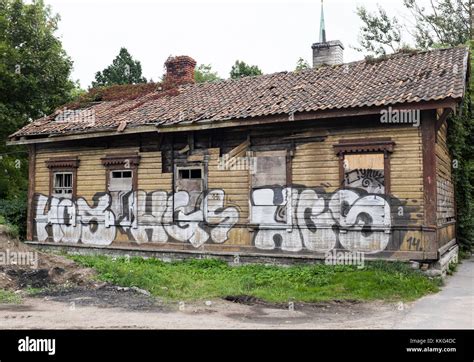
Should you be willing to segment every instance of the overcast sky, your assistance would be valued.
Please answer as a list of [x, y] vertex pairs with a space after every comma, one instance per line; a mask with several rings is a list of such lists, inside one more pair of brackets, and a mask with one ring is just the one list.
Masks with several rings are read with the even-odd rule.
[[[199, 63], [211, 64], [221, 77], [227, 78], [232, 64], [238, 59], [258, 66], [266, 73], [295, 69], [297, 58], [302, 57], [311, 63], [311, 44], [319, 40], [320, 0], [240, 0], [200, 1], [178, 0], [173, 1], [157, 0], [120, 1], [104, 0], [44, 0], [61, 18], [57, 35], [61, 38], [65, 49], [74, 62], [73, 80], [79, 79], [83, 89], [90, 85], [96, 72], [108, 66], [119, 52], [120, 47], [126, 47], [135, 59], [141, 61], [144, 77], [156, 80], [163, 74], [163, 64], [169, 55], [189, 55]], [[401, 5], [403, 0], [325, 0], [324, 5], [327, 40], [342, 40], [345, 47], [344, 62], [362, 59], [363, 55], [349, 47], [356, 44], [360, 22], [355, 12], [358, 4], [374, 10], [379, 2], [390, 15], [407, 16]]]

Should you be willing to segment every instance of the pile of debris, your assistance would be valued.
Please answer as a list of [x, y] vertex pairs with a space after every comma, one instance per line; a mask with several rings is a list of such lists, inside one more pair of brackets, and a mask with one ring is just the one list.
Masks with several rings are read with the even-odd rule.
[[7, 229], [4, 225], [0, 225], [0, 289], [15, 291], [21, 290], [29, 287], [34, 288], [40, 288], [65, 285], [88, 286], [93, 287], [96, 283], [93, 279], [95, 272], [93, 269], [85, 268], [70, 260], [59, 255], [50, 254], [39, 251], [21, 242], [17, 239], [12, 239], [8, 234]]

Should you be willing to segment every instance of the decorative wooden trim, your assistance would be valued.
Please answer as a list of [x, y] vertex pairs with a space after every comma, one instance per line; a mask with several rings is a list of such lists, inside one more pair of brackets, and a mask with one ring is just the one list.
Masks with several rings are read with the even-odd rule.
[[389, 138], [374, 138], [370, 139], [348, 139], [340, 140], [338, 144], [333, 145], [336, 152], [336, 154], [345, 153], [377, 152], [391, 153], [395, 144], [396, 143]]
[[118, 165], [118, 166], [123, 167], [128, 164], [131, 167], [126, 167], [128, 168], [137, 167], [140, 161], [140, 156], [137, 154], [115, 154], [113, 155], [107, 155], [103, 158], [101, 158], [102, 164], [107, 167]]
[[35, 188], [35, 180], [36, 158], [36, 147], [34, 144], [28, 146], [29, 153], [28, 162], [28, 197], [29, 203], [28, 201], [27, 216], [27, 240], [33, 240], [34, 217], [33, 208], [36, 206], [34, 202]]
[[45, 161], [47, 168], [51, 169], [62, 168], [78, 168], [80, 160], [76, 157], [71, 157], [67, 158], [63, 157], [59, 157], [57, 158], [52, 158], [48, 160]]
[[333, 145], [335, 152], [339, 159], [339, 173], [340, 187], [344, 187], [344, 155], [347, 153], [384, 153], [384, 186], [385, 194], [389, 195], [391, 191], [391, 173], [390, 154], [394, 151], [395, 142], [390, 138], [370, 138], [368, 139], [346, 139], [340, 140], [338, 144]]
[[132, 171], [132, 185], [133, 191], [138, 191], [138, 164], [139, 166], [141, 156], [137, 154], [114, 154], [112, 155], [107, 155], [103, 158], [101, 158], [102, 165], [106, 168], [106, 181], [105, 188], [108, 192], [108, 190], [110, 179], [110, 172], [114, 170], [128, 170]]

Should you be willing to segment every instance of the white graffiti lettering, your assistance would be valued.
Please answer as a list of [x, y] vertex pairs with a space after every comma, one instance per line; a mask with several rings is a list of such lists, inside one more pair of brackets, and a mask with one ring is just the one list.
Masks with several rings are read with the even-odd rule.
[[[189, 242], [196, 248], [211, 240], [216, 243], [224, 243], [228, 238], [228, 233], [239, 218], [239, 213], [236, 207], [224, 207], [224, 192], [220, 190], [211, 190], [201, 199], [200, 204], [191, 212], [185, 212], [191, 207], [189, 193], [182, 191], [170, 195], [164, 191], [157, 191], [149, 193], [142, 191], [131, 192], [118, 198], [113, 198], [107, 193], [96, 194], [94, 206], [89, 206], [85, 198], [79, 198], [74, 202], [70, 199], [44, 196], [38, 194], [36, 204], [36, 233], [38, 241], [45, 242], [51, 234], [53, 242], [78, 243], [106, 246], [111, 244], [115, 239], [119, 229], [124, 232], [129, 232], [134, 241], [138, 243], [154, 242], [165, 243], [171, 239], [183, 242]], [[120, 221], [113, 211], [119, 209]], [[120, 202], [120, 209], [113, 203]]]
[[[259, 225], [254, 241], [256, 247], [260, 249], [272, 250], [277, 248], [287, 251], [299, 251], [305, 248], [312, 251], [327, 251], [339, 246], [352, 251], [371, 252], [377, 252], [385, 249], [390, 239], [391, 222], [390, 205], [381, 195], [374, 195], [346, 189], [342, 189], [330, 194], [323, 192], [319, 193], [312, 189], [284, 188], [271, 188], [255, 189], [252, 194], [252, 223]], [[281, 220], [281, 209], [286, 211], [285, 220]]]

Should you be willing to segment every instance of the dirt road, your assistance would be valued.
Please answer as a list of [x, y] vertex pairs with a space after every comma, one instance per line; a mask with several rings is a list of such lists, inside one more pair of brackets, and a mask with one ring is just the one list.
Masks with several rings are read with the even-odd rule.
[[[209, 329], [232, 328], [272, 329], [289, 328], [389, 328], [393, 326], [394, 315], [399, 313], [395, 305], [379, 303], [327, 303], [319, 305], [296, 305], [293, 309], [262, 305], [245, 305], [221, 300], [187, 304], [180, 303], [163, 305], [159, 304], [150, 305], [146, 301], [135, 300], [132, 305], [120, 307], [110, 305], [106, 302], [94, 298], [108, 297], [94, 292], [95, 296], [67, 296], [40, 298], [29, 298], [20, 305], [3, 305], [0, 309], [0, 326], [5, 329], [12, 328], [28, 329], [43, 328], [101, 328], [134, 329], [139, 328], [176, 329], [200, 328]], [[116, 298], [114, 303], [123, 300], [129, 300], [129, 297], [120, 296]]]
[[337, 302], [313, 304], [274, 305], [251, 299], [201, 301], [190, 304], [184, 303], [165, 303], [134, 290], [107, 286], [92, 291], [85, 287], [26, 298], [21, 305], [6, 304], [0, 305], [0, 328], [6, 329], [65, 328], [83, 328], [98, 329], [102, 328], [125, 329], [151, 328], [162, 329], [187, 329], [191, 328], [214, 329], [227, 328], [252, 329], [279, 329], [283, 328], [314, 329], [342, 328], [346, 329], [409, 328], [457, 328], [474, 329], [472, 317], [473, 305], [473, 295], [474, 259], [470, 259], [459, 266], [459, 271], [452, 277], [448, 277], [446, 286], [438, 293], [408, 304], [376, 302], [365, 303], [349, 302]]

